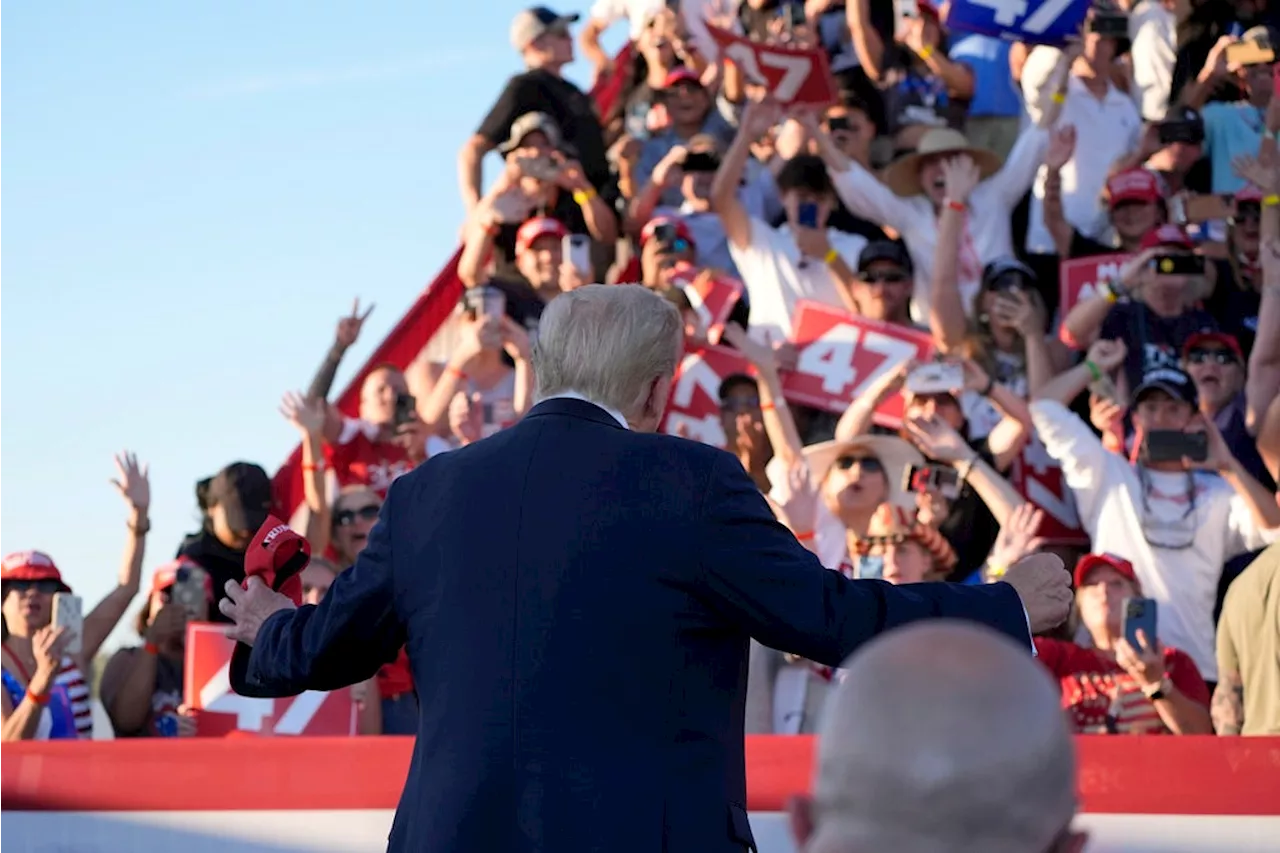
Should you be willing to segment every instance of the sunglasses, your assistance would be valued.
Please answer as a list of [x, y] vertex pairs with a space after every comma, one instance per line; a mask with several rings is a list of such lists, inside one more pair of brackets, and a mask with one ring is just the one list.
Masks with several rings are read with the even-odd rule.
[[858, 464], [862, 471], [866, 473], [884, 473], [884, 467], [881, 461], [877, 458], [873, 456], [862, 456], [847, 455], [836, 458], [835, 467], [841, 470], [847, 470]]
[[356, 509], [346, 509], [338, 511], [335, 516], [335, 521], [338, 526], [348, 526], [354, 523], [358, 519], [368, 521], [373, 521], [378, 518], [380, 511], [380, 507], [376, 505], [367, 505]]
[[721, 403], [721, 411], [734, 413], [753, 412], [760, 409], [760, 400], [754, 396], [749, 398], [729, 399]]
[[1196, 364], [1215, 363], [1219, 365], [1232, 365], [1240, 363], [1233, 352], [1223, 349], [1193, 349], [1188, 354], [1187, 359], [1189, 363]]
[[42, 579], [40, 580], [14, 580], [5, 582], [5, 586], [20, 594], [32, 589], [44, 594], [55, 594], [62, 588], [58, 581], [50, 579]]
[[898, 284], [907, 282], [908, 278], [905, 273], [897, 272], [884, 272], [886, 273], [864, 274], [860, 277], [862, 282], [869, 284]]

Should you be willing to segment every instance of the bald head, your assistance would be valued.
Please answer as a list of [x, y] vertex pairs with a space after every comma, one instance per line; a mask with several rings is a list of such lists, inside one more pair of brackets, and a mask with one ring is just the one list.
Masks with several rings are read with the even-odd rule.
[[892, 631], [855, 654], [847, 664], [847, 675], [827, 704], [820, 733], [818, 770], [814, 790], [814, 836], [805, 848], [813, 853], [884, 850], [918, 853], [943, 850], [1042, 853], [1051, 849], [1075, 812], [1073, 747], [1055, 685], [1025, 648], [988, 629], [967, 623], [930, 621]]

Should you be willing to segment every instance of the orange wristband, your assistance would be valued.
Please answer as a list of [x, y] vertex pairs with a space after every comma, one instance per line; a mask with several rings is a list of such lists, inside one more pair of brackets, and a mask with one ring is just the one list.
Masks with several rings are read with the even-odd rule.
[[451, 365], [446, 368], [446, 373], [459, 380], [465, 381], [469, 378], [466, 373], [460, 369]]
[[25, 695], [27, 699], [38, 705], [42, 706], [47, 705], [50, 699], [50, 695], [46, 693], [42, 695], [35, 693], [28, 688]]
[[951, 210], [963, 213], [967, 210], [966, 205], [956, 201], [950, 200], [946, 200], [946, 206]]
[[798, 542], [807, 542], [815, 539], [816, 535], [815, 531], [808, 531], [806, 532], [794, 534]]
[[307, 473], [325, 470], [323, 464], [308, 464], [304, 463], [302, 466], [302, 470]]
[[760, 408], [762, 412], [766, 412], [775, 410], [776, 406], [773, 402], [765, 402], [760, 404]]

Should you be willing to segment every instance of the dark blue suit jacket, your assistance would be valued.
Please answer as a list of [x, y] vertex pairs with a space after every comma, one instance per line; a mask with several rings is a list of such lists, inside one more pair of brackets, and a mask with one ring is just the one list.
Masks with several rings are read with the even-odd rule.
[[749, 638], [833, 666], [879, 632], [914, 620], [942, 616], [981, 621], [1030, 646], [1021, 600], [1008, 584], [973, 587], [933, 584], [895, 587], [881, 581], [852, 581], [822, 566], [774, 517], [754, 484], [731, 454], [693, 441], [625, 430], [603, 409], [575, 399], [552, 399], [539, 404], [517, 425], [479, 443], [437, 456], [394, 483], [366, 548], [354, 566], [338, 577], [321, 604], [275, 614], [265, 622], [243, 672], [233, 672], [233, 687], [247, 695], [276, 696], [338, 688], [370, 677], [406, 643], [421, 706], [416, 747], [388, 846], [394, 851], [568, 851], [728, 853], [753, 844], [747, 818], [743, 731]]

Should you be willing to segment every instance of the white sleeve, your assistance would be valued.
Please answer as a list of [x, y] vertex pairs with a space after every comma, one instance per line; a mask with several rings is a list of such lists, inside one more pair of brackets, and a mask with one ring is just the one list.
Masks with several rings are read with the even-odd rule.
[[1042, 164], [1049, 143], [1050, 131], [1032, 124], [1021, 132], [1002, 167], [984, 183], [999, 201], [1003, 210], [989, 213], [1007, 218], [1031, 187]]
[[1024, 64], [1020, 82], [1027, 113], [1033, 123], [1038, 122], [1052, 93], [1047, 88], [1061, 52], [1057, 49], [1041, 45], [1032, 49]]
[[1036, 400], [1029, 405], [1034, 426], [1049, 455], [1060, 463], [1066, 484], [1071, 488], [1082, 521], [1087, 531], [1096, 531], [1103, 498], [1109, 488], [1115, 488], [1123, 482], [1129, 466], [1125, 460], [1106, 449], [1099, 438], [1081, 418], [1061, 403], [1051, 400]]
[[1269, 529], [1259, 527], [1248, 505], [1242, 496], [1233, 490], [1230, 498], [1226, 542], [1226, 553], [1222, 556], [1226, 559], [1257, 550], [1280, 540], [1280, 527]]
[[850, 268], [856, 270], [859, 258], [868, 241], [861, 235], [842, 232], [829, 228], [828, 233], [829, 243], [838, 251]]
[[837, 193], [847, 208], [854, 214], [882, 225], [887, 225], [900, 233], [908, 231], [913, 210], [908, 200], [898, 196], [858, 163], [854, 162], [843, 173], [827, 169]]

